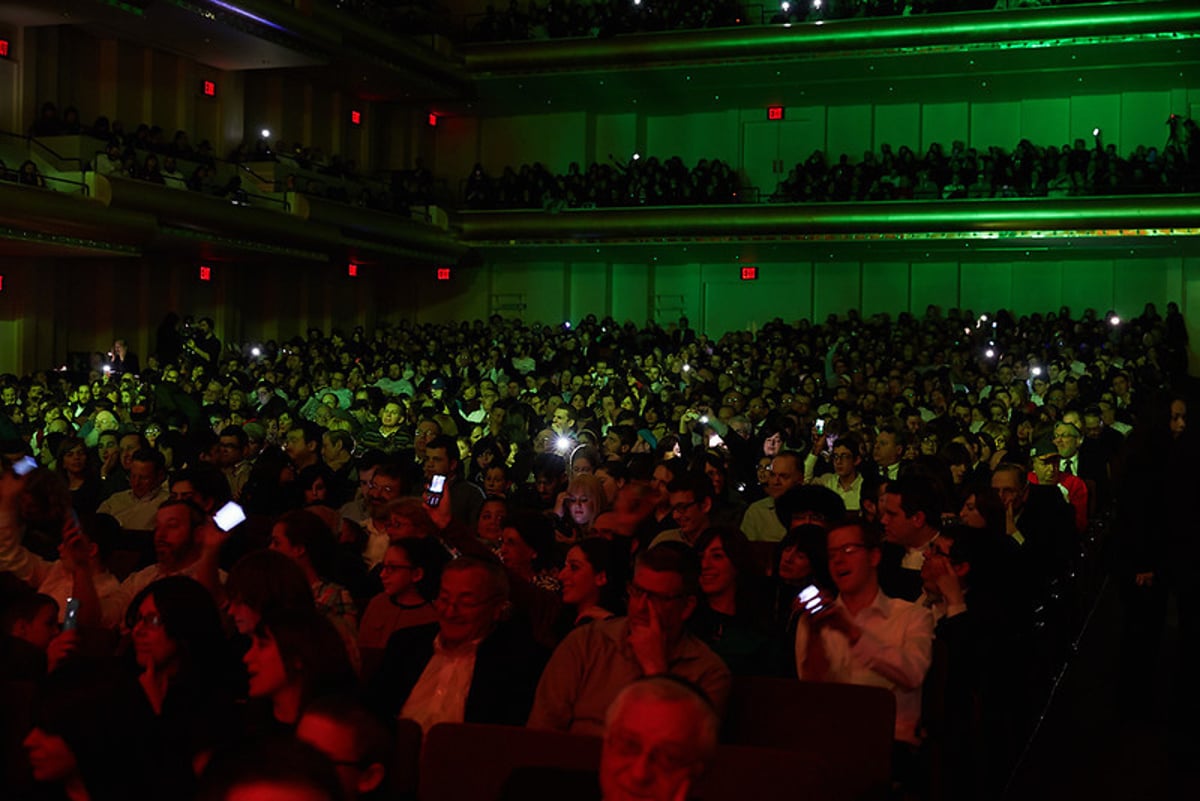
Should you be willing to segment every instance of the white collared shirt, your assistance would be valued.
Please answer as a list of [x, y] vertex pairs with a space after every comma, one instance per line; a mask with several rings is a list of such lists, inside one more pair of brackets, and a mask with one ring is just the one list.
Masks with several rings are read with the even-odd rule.
[[[896, 740], [918, 745], [920, 741], [918, 730], [921, 716], [921, 687], [932, 660], [934, 620], [929, 610], [913, 603], [888, 597], [880, 591], [869, 605], [851, 617], [862, 630], [859, 640], [852, 647], [847, 636], [827, 625], [819, 631], [829, 664], [829, 671], [823, 678], [828, 681], [886, 688], [896, 696], [897, 711], [894, 735]], [[811, 623], [797, 626], [795, 648], [798, 677], [802, 679]], [[840, 597], [835, 603], [844, 606]]]
[[427, 733], [434, 724], [445, 722], [464, 722], [466, 701], [471, 687], [478, 649], [481, 640], [475, 640], [453, 649], [446, 649], [439, 633], [434, 641], [434, 653], [403, 706], [398, 717], [412, 719]]

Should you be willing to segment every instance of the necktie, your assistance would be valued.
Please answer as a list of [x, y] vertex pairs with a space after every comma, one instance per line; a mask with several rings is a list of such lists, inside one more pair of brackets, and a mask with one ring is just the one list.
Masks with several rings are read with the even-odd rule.
[[1065, 475], [1074, 475], [1073, 465], [1074, 457], [1064, 460], [1062, 472]]

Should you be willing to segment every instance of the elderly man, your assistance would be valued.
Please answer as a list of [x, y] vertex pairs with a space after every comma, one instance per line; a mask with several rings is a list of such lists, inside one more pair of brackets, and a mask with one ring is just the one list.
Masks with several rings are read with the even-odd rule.
[[443, 570], [439, 594], [434, 602], [437, 623], [399, 630], [389, 638], [381, 668], [372, 681], [371, 693], [376, 711], [386, 716], [412, 718], [426, 731], [439, 722], [464, 722], [521, 725], [527, 716], [546, 655], [527, 630], [504, 619], [509, 611], [509, 583], [503, 567], [497, 563], [467, 556], [449, 562]]
[[698, 639], [685, 630], [685, 623], [695, 611], [699, 593], [699, 558], [683, 544], [667, 542], [639, 555], [629, 587], [628, 617], [596, 622], [576, 629], [557, 647], [540, 681], [528, 726], [587, 734], [601, 734], [607, 708], [625, 686], [642, 677], [668, 674], [686, 679], [702, 688], [719, 711], [725, 707], [732, 676], [722, 660]]
[[741, 529], [751, 541], [777, 542], [782, 539], [786, 532], [776, 513], [775, 506], [777, 499], [790, 489], [803, 483], [804, 479], [803, 463], [797, 453], [789, 451], [778, 453], [771, 462], [766, 489], [767, 497], [755, 502], [748, 507], [741, 523]]
[[607, 711], [600, 767], [600, 787], [604, 801], [675, 801], [687, 797], [690, 787], [704, 772], [716, 752], [719, 719], [716, 710], [700, 691], [684, 682], [669, 676], [654, 676], [635, 681], [620, 692]]

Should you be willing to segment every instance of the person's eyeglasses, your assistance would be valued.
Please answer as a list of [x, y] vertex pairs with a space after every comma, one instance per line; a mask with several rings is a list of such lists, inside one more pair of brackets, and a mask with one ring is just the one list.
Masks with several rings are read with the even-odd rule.
[[868, 546], [864, 543], [848, 543], [828, 550], [830, 558], [839, 553], [846, 556], [851, 556], [867, 549]]
[[456, 597], [452, 598], [439, 595], [433, 603], [437, 606], [446, 609], [453, 607], [461, 611], [468, 612], [476, 610], [497, 600], [500, 596], [495, 595], [480, 599], [476, 599], [472, 597]]
[[835, 461], [852, 460], [854, 457], [854, 455], [850, 453], [840, 453], [836, 452], [832, 454], [832, 459]]
[[144, 624], [150, 628], [155, 629], [161, 629], [164, 625], [164, 621], [161, 615], [157, 614], [143, 615], [139, 613], [132, 619], [132, 627], [136, 627], [140, 624]]
[[378, 484], [374, 482], [371, 482], [367, 484], [368, 489], [377, 490], [383, 494], [394, 495], [398, 493], [398, 488], [389, 484]]
[[397, 564], [381, 563], [381, 572], [392, 572], [402, 570], [410, 570], [414, 569], [414, 566], [405, 564]]
[[697, 505], [700, 501], [693, 500], [693, 501], [676, 504], [672, 506], [670, 510], [672, 514], [683, 512], [685, 512], [690, 508]]
[[607, 743], [610, 749], [621, 758], [634, 759], [644, 754], [657, 771], [664, 773], [674, 773], [688, 769], [693, 761], [681, 750], [672, 749], [665, 747], [654, 747], [647, 750], [639, 739], [620, 732], [612, 732], [607, 737]]
[[630, 600], [646, 600], [653, 603], [664, 604], [683, 599], [687, 597], [686, 593], [671, 594], [659, 593], [640, 586], [630, 581], [627, 585], [627, 592]]

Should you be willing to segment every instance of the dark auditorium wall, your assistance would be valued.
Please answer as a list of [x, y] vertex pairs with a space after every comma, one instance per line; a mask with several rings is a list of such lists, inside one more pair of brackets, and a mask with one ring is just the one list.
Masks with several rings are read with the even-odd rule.
[[[79, 110], [82, 123], [89, 125], [100, 113], [123, 123], [130, 134], [140, 122], [159, 124], [168, 140], [178, 128], [188, 132], [193, 145], [207, 138], [221, 157], [241, 140], [243, 129], [243, 73], [223, 71], [176, 55], [115, 38], [99, 38], [67, 25], [23, 28], [20, 44], [21, 88], [16, 115], [21, 132], [27, 130], [45, 101], [55, 101], [61, 109], [72, 104]], [[203, 98], [199, 89], [203, 80], [215, 81], [220, 89], [216, 98]]]

